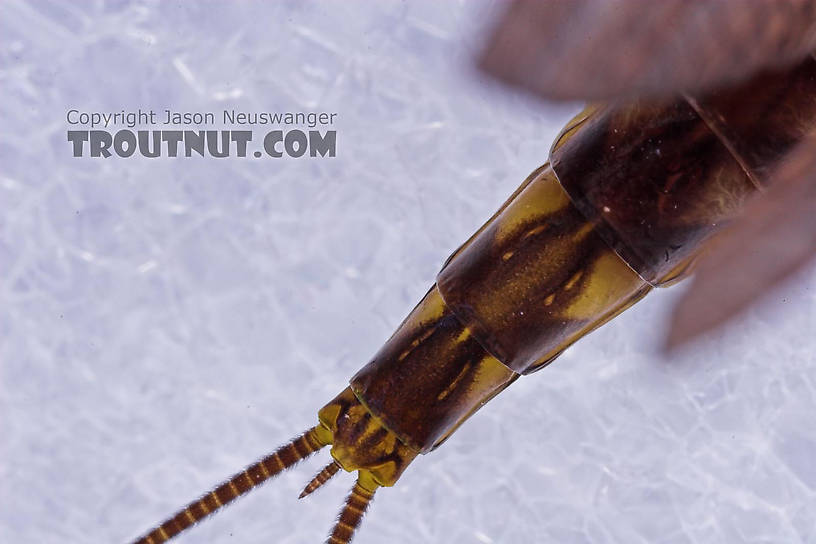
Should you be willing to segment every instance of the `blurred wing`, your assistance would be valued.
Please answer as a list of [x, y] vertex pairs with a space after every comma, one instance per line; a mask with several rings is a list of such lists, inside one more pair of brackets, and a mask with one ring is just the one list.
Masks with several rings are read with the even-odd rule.
[[508, 83], [519, 86], [549, 99], [605, 100], [618, 97], [700, 91], [736, 82], [761, 69], [795, 62], [816, 48], [816, 0], [751, 0], [739, 1], [717, 0], [517, 0], [510, 7], [496, 28], [480, 61], [482, 69]]
[[714, 239], [700, 262], [690, 288], [675, 309], [667, 345], [670, 349], [720, 324], [740, 312], [761, 295], [809, 262], [816, 254], [816, 133], [794, 150], [773, 178], [773, 184], [766, 193], [758, 196], [746, 206], [743, 214], [720, 236]]

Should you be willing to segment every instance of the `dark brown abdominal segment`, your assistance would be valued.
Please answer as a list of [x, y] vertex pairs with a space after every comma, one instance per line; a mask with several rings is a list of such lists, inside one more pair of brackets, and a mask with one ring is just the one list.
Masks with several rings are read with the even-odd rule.
[[770, 175], [793, 148], [812, 130], [816, 112], [816, 59], [808, 57], [795, 68], [780, 72], [768, 72], [760, 74], [747, 83], [734, 88], [723, 89], [689, 99], [692, 105], [755, 180], [757, 184], [766, 185], [770, 182]]
[[317, 451], [327, 444], [319, 435], [317, 427], [309, 430], [291, 442], [244, 470], [199, 499], [193, 502], [144, 536], [136, 540], [134, 544], [157, 544], [165, 542], [250, 490]]
[[679, 268], [696, 256], [702, 244], [715, 230], [737, 214], [743, 202], [756, 188], [742, 167], [684, 98], [661, 103], [636, 102], [625, 107], [601, 109], [573, 134], [559, 139], [552, 150], [553, 168], [571, 199], [583, 215], [598, 226], [598, 233], [622, 258], [646, 280], [655, 285], [674, 279]]
[[584, 122], [570, 124], [557, 139], [551, 151], [552, 167], [571, 199], [583, 215], [598, 227], [598, 233], [627, 263], [652, 285], [666, 285], [686, 276], [706, 241], [739, 215], [745, 201], [770, 181], [769, 175], [813, 127], [816, 116], [816, 60], [810, 57], [791, 70], [762, 73], [741, 85], [697, 96], [656, 101], [641, 100], [622, 105], [596, 106], [578, 117]]
[[488, 353], [468, 329], [462, 324], [445, 304], [435, 286], [425, 297], [375, 356], [373, 360], [351, 379], [351, 388], [370, 411], [379, 418], [407, 444], [420, 451], [428, 451], [455, 425], [514, 380], [516, 374]]

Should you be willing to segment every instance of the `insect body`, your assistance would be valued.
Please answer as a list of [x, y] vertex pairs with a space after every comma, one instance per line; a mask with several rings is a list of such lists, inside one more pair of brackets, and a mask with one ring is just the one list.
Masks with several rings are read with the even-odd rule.
[[813, 126], [816, 118], [816, 61], [811, 58], [787, 72], [761, 75], [744, 85], [704, 96], [590, 107], [568, 124], [551, 149], [550, 162], [533, 172], [493, 217], [448, 259], [432, 288], [370, 362], [351, 379], [349, 386], [318, 412], [318, 425], [193, 503], [139, 539], [138, 544], [162, 543], [249, 490], [329, 444], [333, 461], [306, 486], [303, 496], [313, 491], [341, 469], [358, 472], [358, 480], [328, 541], [333, 544], [349, 543], [377, 487], [393, 486], [414, 457], [438, 447], [472, 414], [520, 376], [543, 368], [574, 342], [630, 306], [656, 286], [666, 285], [686, 276], [704, 241], [736, 215], [743, 201], [768, 183], [768, 173]]

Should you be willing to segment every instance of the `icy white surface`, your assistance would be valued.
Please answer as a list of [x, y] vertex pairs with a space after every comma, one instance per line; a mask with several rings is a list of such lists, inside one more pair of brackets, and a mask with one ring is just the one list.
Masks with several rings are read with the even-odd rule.
[[[486, 3], [398, 3], [24, 2], [0, 1], [0, 502], [0, 543], [124, 543], [204, 491], [315, 422], [316, 410], [343, 388], [423, 294], [446, 256], [483, 222], [529, 172], [545, 160], [552, 137], [576, 107], [547, 107], [480, 82], [470, 68], [481, 25], [497, 8]], [[547, 370], [520, 380], [473, 418], [441, 449], [416, 461], [395, 488], [379, 492], [356, 543], [816, 543], [816, 284], [812, 267], [730, 328], [668, 362], [656, 354], [669, 310], [683, 287], [659, 292], [577, 345]], [[64, 115], [72, 107], [89, 110], [148, 108], [337, 111], [338, 156], [334, 159], [78, 159], [69, 157]], [[326, 460], [325, 452], [186, 533], [178, 542], [317, 543], [323, 540], [353, 479], [346, 473], [304, 502], [295, 499], [302, 486]]]

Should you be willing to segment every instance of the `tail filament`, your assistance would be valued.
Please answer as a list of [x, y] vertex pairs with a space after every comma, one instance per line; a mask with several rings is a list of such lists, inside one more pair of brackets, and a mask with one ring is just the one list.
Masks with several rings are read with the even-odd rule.
[[355, 531], [359, 525], [366, 510], [376, 491], [376, 485], [372, 486], [373, 489], [369, 489], [363, 486], [359, 478], [347, 499], [336, 524], [331, 534], [325, 544], [349, 544], [353, 537]]
[[307, 485], [299, 496], [299, 500], [310, 494], [330, 480], [338, 472], [341, 467], [336, 461], [333, 461], [319, 472]]
[[319, 450], [327, 444], [317, 436], [317, 427], [313, 427], [300, 436], [259, 461], [251, 465], [199, 499], [193, 502], [157, 527], [138, 539], [134, 544], [159, 544], [167, 541], [235, 499], [267, 480], [275, 476]]

